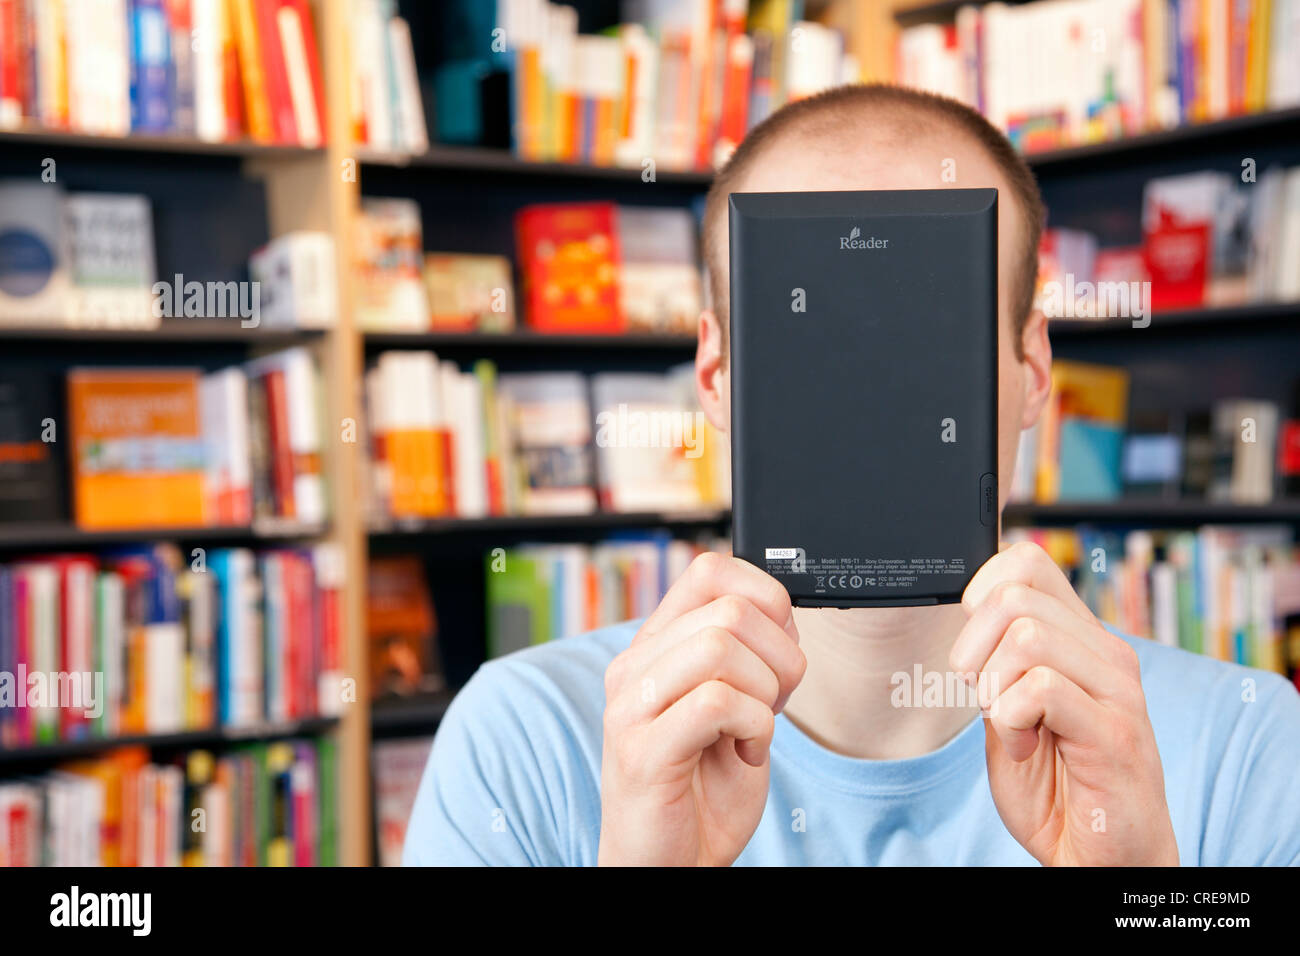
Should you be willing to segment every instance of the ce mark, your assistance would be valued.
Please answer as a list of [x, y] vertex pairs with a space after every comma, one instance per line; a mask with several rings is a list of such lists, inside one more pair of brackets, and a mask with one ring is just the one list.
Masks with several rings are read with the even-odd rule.
[[[855, 574], [851, 575], [845, 574], [833, 575], [826, 578], [826, 586], [832, 589], [843, 589], [848, 588], [855, 589], [861, 587], [863, 583], [863, 579], [861, 575]], [[819, 577], [818, 586], [821, 586], [821, 579]]]

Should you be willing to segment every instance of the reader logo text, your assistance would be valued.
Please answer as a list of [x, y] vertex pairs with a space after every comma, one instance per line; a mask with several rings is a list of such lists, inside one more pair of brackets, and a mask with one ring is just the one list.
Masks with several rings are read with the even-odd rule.
[[844, 250], [851, 249], [883, 249], [888, 247], [888, 240], [873, 237], [862, 238], [860, 228], [855, 226], [848, 236], [840, 237], [840, 249]]

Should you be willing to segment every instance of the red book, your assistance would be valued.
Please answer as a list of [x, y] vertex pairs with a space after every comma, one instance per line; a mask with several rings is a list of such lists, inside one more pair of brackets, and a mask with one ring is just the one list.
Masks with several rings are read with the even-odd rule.
[[255, 0], [255, 12], [260, 51], [266, 79], [267, 95], [276, 142], [297, 143], [298, 131], [290, 93], [288, 76], [277, 15], [282, 0]]
[[[30, 643], [30, 621], [29, 592], [26, 576], [20, 570], [14, 575], [15, 663], [18, 670], [23, 673], [31, 666], [32, 658]], [[24, 745], [33, 743], [34, 727], [30, 708], [26, 706], [26, 686], [16, 688], [17, 692], [23, 695], [22, 706], [16, 708], [14, 723], [14, 730], [17, 744]]]
[[272, 478], [277, 515], [286, 518], [296, 518], [296, 511], [293, 487], [293, 457], [289, 441], [288, 406], [283, 371], [273, 370], [263, 376], [267, 395], [267, 412]]
[[[338, 589], [333, 587], [323, 587], [316, 590], [318, 622], [317, 635], [320, 649], [320, 661], [319, 674], [339, 675], [342, 671], [341, 601]], [[337, 711], [338, 701], [330, 701], [328, 707], [317, 695], [317, 713], [333, 713]], [[331, 693], [338, 694], [339, 687], [328, 687]]]
[[328, 139], [322, 74], [316, 33], [309, 0], [282, 0], [283, 4], [296, 11], [301, 25], [306, 52], [307, 62], [321, 135], [324, 141]]
[[[80, 675], [93, 675], [95, 668], [93, 649], [94, 645], [94, 580], [97, 564], [89, 555], [53, 555], [48, 560], [58, 569], [60, 622], [59, 637], [60, 669], [74, 676], [75, 681], [80, 682]], [[61, 739], [70, 740], [85, 736], [89, 722], [84, 709], [90, 702], [83, 699], [79, 708], [71, 706], [72, 701], [59, 701]], [[91, 689], [83, 686], [82, 693]]]
[[616, 206], [608, 202], [535, 205], [520, 210], [516, 219], [517, 242], [523, 283], [526, 323], [535, 330], [554, 333], [622, 333], [626, 328], [620, 305], [618, 274], [621, 262], [616, 225]]

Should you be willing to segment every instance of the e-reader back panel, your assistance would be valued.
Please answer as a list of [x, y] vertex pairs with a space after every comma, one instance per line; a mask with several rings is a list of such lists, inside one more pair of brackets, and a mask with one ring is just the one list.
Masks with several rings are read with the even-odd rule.
[[842, 607], [936, 604], [957, 601], [973, 574], [997, 550], [997, 192], [994, 188], [941, 190], [733, 193], [730, 198], [730, 307], [734, 552], [782, 581], [796, 605]]

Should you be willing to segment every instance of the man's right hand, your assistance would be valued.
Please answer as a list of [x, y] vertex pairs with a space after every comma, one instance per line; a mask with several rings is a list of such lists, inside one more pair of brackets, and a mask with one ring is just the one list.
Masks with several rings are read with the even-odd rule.
[[749, 563], [713, 552], [697, 557], [642, 626], [627, 649], [612, 661], [605, 674], [606, 697], [601, 790], [602, 816], [598, 860], [600, 865], [731, 865], [747, 844], [761, 819], [769, 784], [769, 750], [776, 717], [803, 676], [807, 662], [799, 646], [788, 594], [778, 581]]

